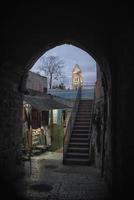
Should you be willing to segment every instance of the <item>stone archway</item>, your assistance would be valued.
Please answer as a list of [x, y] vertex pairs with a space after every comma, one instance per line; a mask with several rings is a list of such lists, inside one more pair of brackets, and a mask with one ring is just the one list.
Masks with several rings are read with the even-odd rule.
[[[103, 127], [103, 131], [101, 145], [102, 145], [101, 154], [101, 167], [101, 175], [104, 176], [107, 181], [110, 185], [111, 188], [112, 176], [110, 173], [112, 168], [112, 154], [110, 150], [112, 149], [111, 130], [111, 109], [112, 105], [111, 103], [112, 91], [111, 74], [109, 66], [105, 59], [100, 57], [98, 60], [99, 62], [99, 67], [101, 72], [101, 76], [100, 77], [102, 81], [102, 85], [104, 92], [104, 101], [101, 107], [104, 122]], [[23, 94], [25, 90], [25, 82], [27, 77], [27, 73], [28, 71], [38, 59], [40, 54], [40, 56], [45, 53], [45, 49], [44, 52], [42, 49], [41, 53], [39, 52], [34, 58], [30, 59], [29, 60], [27, 65], [26, 63], [27, 69], [21, 78], [20, 87], [21, 85], [20, 90]], [[50, 45], [49, 46], [48, 44], [49, 48], [44, 48], [48, 50], [54, 48], [55, 46], [63, 44], [63, 42], [58, 42]], [[73, 44], [77, 44], [77, 47], [82, 47], [76, 42], [73, 42]], [[70, 45], [71, 43], [72, 45], [72, 40], [67, 40]], [[90, 52], [90, 50], [86, 51], [89, 52]], [[86, 49], [84, 48], [83, 48], [84, 50]], [[98, 56], [93, 56], [96, 57]]]
[[[21, 136], [21, 118], [20, 120], [21, 112], [22, 98], [25, 91], [25, 85], [27, 77], [28, 72], [29, 70], [42, 54], [45, 53], [46, 49], [48, 50], [49, 49], [55, 47], [55, 45], [59, 45], [64, 43], [62, 41], [60, 42], [56, 42], [49, 44], [45, 44], [46, 48], [43, 48], [43, 50], [37, 51], [37, 53], [28, 58], [27, 56], [27, 61], [24, 66], [20, 66], [20, 69], [18, 68], [17, 67], [13, 77], [11, 77], [11, 81], [13, 84], [13, 88], [15, 95], [12, 99], [12, 100], [14, 99], [17, 101], [13, 103], [13, 105], [17, 111], [17, 115], [16, 115], [18, 123], [17, 122], [18, 128], [14, 127], [16, 131], [16, 135], [15, 138], [19, 135], [19, 140], [15, 139], [16, 141], [15, 148], [15, 159], [20, 157], [19, 156], [19, 153], [18, 155]], [[107, 81], [108, 82], [106, 91], [105, 92], [110, 94], [109, 96], [109, 100], [111, 98], [109, 88], [111, 89], [111, 77], [109, 68], [104, 59], [100, 57], [98, 60], [101, 67], [101, 70], [104, 72], [102, 73], [107, 75], [106, 76], [105, 85]], [[84, 49], [82, 44], [81, 46], [78, 42], [72, 42], [73, 40], [69, 39], [71, 40], [63, 40], [65, 43], [65, 41], [69, 43], [70, 44], [74, 44], [81, 48], [81, 49], [85, 50], [85, 47]], [[108, 143], [111, 147], [111, 140], [110, 135], [105, 142]], [[8, 95], [13, 95], [12, 88], [11, 91]], [[96, 60], [97, 56], [95, 56], [91, 53], [90, 53]], [[86, 51], [86, 52], [90, 52], [90, 48], [89, 51], [87, 46]], [[13, 83], [12, 78], [16, 79], [15, 80], [15, 83]], [[13, 164], [15, 164], [16, 162], [16, 166], [18, 169], [17, 165], [16, 160], [15, 161]], [[13, 123], [15, 125], [13, 122], [15, 119], [15, 118], [12, 121], [12, 124], [11, 124], [13, 127]], [[110, 156], [111, 159], [111, 156], [108, 152], [108, 157]], [[111, 177], [107, 177], [107, 179], [111, 179]], [[109, 128], [107, 124], [108, 129], [110, 129], [110, 126]], [[9, 87], [7, 91], [9, 92]], [[105, 170], [109, 170], [108, 168]], [[106, 130], [109, 131], [110, 133], [110, 130]], [[6, 64], [4, 65], [9, 65], [7, 64]], [[19, 168], [21, 168], [20, 165]], [[16, 168], [14, 167], [13, 167], [14, 169]], [[16, 170], [14, 171], [17, 171], [17, 168]], [[19, 175], [17, 174], [16, 174], [17, 176]], [[109, 120], [110, 122], [110, 119]], [[22, 170], [23, 172], [23, 169]]]
[[[0, 100], [1, 106], [0, 108], [1, 136], [0, 144], [1, 148], [0, 154], [1, 164], [1, 174], [10, 177], [6, 174], [10, 174], [14, 178], [16, 175], [17, 168], [20, 169], [20, 165], [17, 165], [16, 157], [18, 153], [17, 151], [21, 135], [21, 118], [20, 120], [23, 89], [20, 87], [30, 66], [42, 53], [56, 45], [60, 42], [66, 40], [65, 38], [70, 38], [70, 41], [79, 41], [84, 50], [90, 51], [90, 55], [94, 57], [105, 73], [109, 83], [109, 73], [111, 76], [111, 85], [109, 84], [108, 94], [112, 96], [109, 99], [111, 115], [111, 133], [109, 133], [110, 140], [112, 144], [108, 147], [108, 151], [112, 156], [112, 160], [107, 162], [109, 171], [106, 172], [109, 184], [111, 184], [115, 190], [119, 190], [120, 193], [124, 191], [126, 185], [129, 191], [128, 182], [131, 177], [134, 164], [132, 160], [133, 152], [133, 135], [131, 129], [133, 130], [133, 115], [132, 110], [133, 100], [131, 95], [133, 90], [133, 47], [133, 21], [131, 16], [130, 7], [122, 6], [122, 9], [106, 8], [95, 7], [92, 11], [87, 6], [86, 15], [82, 15], [81, 12], [74, 12], [74, 10], [58, 12], [55, 9], [54, 16], [50, 19], [48, 16], [49, 12], [40, 12], [41, 6], [39, 5], [31, 5], [23, 6], [18, 5], [15, 7], [12, 6], [6, 9], [6, 16], [4, 12], [2, 29], [3, 35], [3, 41], [1, 45], [1, 52], [2, 56], [1, 60], [0, 77], [0, 85], [1, 93]], [[107, 69], [111, 72], [106, 73]], [[113, 179], [109, 178], [108, 177], [113, 177]]]

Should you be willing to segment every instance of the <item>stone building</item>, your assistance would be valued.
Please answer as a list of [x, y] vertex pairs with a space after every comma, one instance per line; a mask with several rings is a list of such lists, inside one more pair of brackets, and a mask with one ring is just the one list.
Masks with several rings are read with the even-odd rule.
[[62, 146], [63, 136], [63, 118], [62, 120], [63, 111], [65, 108], [69, 108], [66, 101], [64, 99], [60, 98], [50, 95], [47, 94], [47, 77], [44, 77], [30, 71], [28, 73], [28, 77], [26, 83], [26, 90], [23, 101], [23, 118], [22, 122], [23, 126], [23, 144], [25, 149], [27, 150], [31, 150], [32, 152], [36, 152], [44, 150], [51, 146], [51, 150], [55, 150], [57, 148]]
[[47, 77], [42, 76], [36, 73], [30, 71], [29, 70], [27, 79], [26, 84], [27, 92], [28, 92], [32, 95], [37, 94], [42, 95], [46, 93], [47, 93]]
[[51, 143], [48, 144], [47, 139], [48, 138], [50, 138], [50, 131], [46, 131], [47, 126], [48, 128], [49, 112], [44, 105], [43, 107], [42, 105], [44, 101], [45, 101], [43, 97], [44, 96], [46, 96], [47, 90], [47, 77], [41, 76], [37, 74], [30, 71], [29, 70], [28, 75], [26, 82], [26, 90], [23, 101], [22, 124], [23, 138], [22, 142], [23, 148], [27, 151], [29, 150], [33, 152], [34, 149], [38, 149], [42, 150], [47, 148], [48, 145], [49, 147]]

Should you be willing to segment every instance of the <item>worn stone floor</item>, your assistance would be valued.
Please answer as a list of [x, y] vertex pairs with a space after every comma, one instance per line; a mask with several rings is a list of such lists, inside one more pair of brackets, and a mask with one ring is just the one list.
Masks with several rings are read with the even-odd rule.
[[19, 196], [25, 199], [30, 200], [103, 200], [110, 199], [108, 196], [108, 191], [106, 186], [102, 178], [101, 178], [99, 170], [94, 168], [90, 166], [74, 166], [76, 165], [68, 166], [62, 164], [62, 153], [50, 152], [46, 152], [41, 155], [32, 157], [31, 168], [31, 175], [30, 172], [30, 167], [29, 162], [25, 162], [25, 168], [26, 170], [25, 177], [17, 182], [16, 183], [16, 189], [18, 192]]

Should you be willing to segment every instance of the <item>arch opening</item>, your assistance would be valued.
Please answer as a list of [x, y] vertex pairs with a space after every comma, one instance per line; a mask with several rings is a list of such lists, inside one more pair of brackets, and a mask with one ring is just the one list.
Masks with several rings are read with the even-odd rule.
[[[108, 147], [111, 148], [110, 128], [111, 121], [110, 100], [111, 96], [110, 92], [111, 84], [110, 73], [108, 68], [108, 64], [103, 60], [104, 61], [99, 63], [101, 63], [101, 65], [94, 61], [96, 69], [95, 72], [96, 74], [94, 79], [95, 91], [94, 113], [93, 120], [93, 125], [91, 141], [90, 154], [91, 157], [90, 160], [91, 165], [96, 167], [101, 170], [101, 175], [105, 177], [108, 172], [106, 171], [110, 169], [106, 169], [107, 162], [111, 162], [112, 157], [111, 159], [110, 151], [109, 153], [107, 149], [106, 151], [106, 146], [110, 146]], [[40, 62], [39, 62], [36, 57], [36, 62], [34, 62], [34, 67], [29, 70], [34, 73], [38, 72], [39, 74], [38, 67]], [[52, 54], [51, 53], [51, 49], [49, 49], [49, 51], [42, 55], [42, 57], [46, 54], [47, 56], [52, 55], [57, 55], [54, 50]], [[63, 45], [70, 46], [72, 47], [74, 45], [63, 44], [58, 46], [58, 48]], [[50, 122], [51, 121], [52, 113], [52, 111], [49, 118]], [[76, 64], [77, 66], [78, 62], [77, 62], [73, 64], [75, 65]], [[40, 74], [40, 76], [44, 75], [45, 74]], [[67, 88], [66, 87], [63, 89], [67, 89]], [[72, 89], [70, 86], [69, 90], [70, 89]], [[49, 93], [50, 95], [50, 90], [49, 89]], [[31, 63], [29, 66], [31, 67]], [[56, 48], [51, 48], [53, 49], [57, 48], [55, 47]], [[89, 84], [93, 84], [93, 81], [92, 83]], [[54, 93], [51, 93], [52, 94], [54, 95]]]
[[[106, 142], [106, 138], [104, 135], [100, 137], [96, 138], [96, 131], [94, 127], [94, 133], [92, 137], [92, 141], [97, 140], [97, 145], [99, 146], [99, 142], [101, 142], [101, 150], [98, 150], [96, 147], [96, 145], [93, 141], [92, 144], [93, 149], [90, 149], [90, 153], [91, 157], [92, 158], [95, 156], [93, 163], [92, 164], [92, 159], [91, 160], [92, 165], [101, 169], [102, 171], [102, 175], [105, 175], [106, 173], [105, 165], [106, 161], [106, 155], [105, 157], [106, 152], [102, 152], [104, 151], [104, 146]], [[32, 59], [33, 60], [29, 62], [30, 64], [27, 64], [25, 70], [23, 71], [21, 79], [19, 88], [19, 92], [24, 95], [29, 95], [29, 91], [26, 91], [26, 84], [29, 70], [31, 67], [31, 62], [32, 64], [34, 59], [34, 64], [36, 59], [37, 62], [38, 55]], [[107, 80], [105, 80], [105, 76], [104, 74], [106, 73], [106, 79], [108, 79], [109, 76], [107, 76], [107, 71], [105, 72], [105, 67], [107, 69], [107, 65], [103, 63], [104, 65], [104, 66], [102, 64], [100, 67], [101, 69], [99, 74], [100, 78], [98, 86], [101, 87], [102, 91], [105, 90], [102, 88], [104, 87], [107, 86], [105, 91], [105, 95], [104, 96], [107, 96], [109, 89], [109, 84], [107, 84]], [[102, 111], [101, 115], [102, 119], [105, 120], [104, 113], [106, 111], [105, 107], [107, 107], [107, 103], [104, 107], [105, 101], [104, 99], [104, 101], [102, 104], [98, 104], [96, 101], [95, 110], [96, 108]], [[105, 132], [106, 136], [107, 134], [106, 132], [108, 128], [109, 127], [105, 128], [103, 126], [108, 126], [107, 125], [108, 122], [106, 121], [105, 125], [103, 125], [103, 122], [101, 122], [100, 126], [102, 126], [101, 128], [102, 128], [101, 132]], [[45, 116], [49, 114], [44, 113], [44, 118], [46, 117], [47, 119], [44, 120], [48, 121], [50, 120]], [[38, 115], [37, 117], [37, 111], [34, 116], [34, 117], [36, 116], [40, 121], [40, 116]], [[18, 160], [20, 159], [19, 154], [17, 154], [17, 158]], [[104, 86], [103, 85], [101, 82], [105, 82], [104, 83]], [[48, 163], [49, 166], [53, 164]], [[94, 79], [94, 82], [98, 80]], [[92, 155], [92, 152], [94, 152], [94, 155]], [[98, 110], [96, 114], [98, 115]], [[102, 157], [103, 154], [103, 159], [102, 161]], [[95, 160], [98, 159], [99, 161]], [[36, 123], [37, 125], [39, 124], [37, 123]], [[21, 139], [23, 138], [21, 137], [20, 137]], [[109, 137], [108, 140], [110, 140]], [[19, 149], [20, 148], [16, 149], [19, 150]], [[99, 158], [99, 159], [97, 158], [98, 156]], [[110, 100], [110, 95], [109, 98]], [[24, 120], [23, 118], [22, 121]], [[31, 127], [30, 130], [31, 132]], [[102, 68], [101, 67], [102, 66], [103, 66]], [[104, 81], [102, 80], [104, 79]], [[97, 92], [96, 90], [95, 92]], [[106, 98], [108, 97], [104, 97]], [[109, 145], [111, 145], [110, 143]], [[110, 79], [109, 80], [110, 82]], [[44, 93], [44, 90], [43, 91]], [[31, 110], [31, 107], [30, 108]], [[53, 114], [54, 116], [54, 113]], [[109, 119], [110, 121], [110, 118]]]

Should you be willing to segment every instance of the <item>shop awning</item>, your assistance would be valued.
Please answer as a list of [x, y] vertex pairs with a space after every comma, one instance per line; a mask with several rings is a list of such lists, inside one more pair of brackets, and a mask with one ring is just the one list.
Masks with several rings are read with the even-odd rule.
[[67, 109], [72, 108], [72, 107], [71, 103], [70, 106], [68, 102], [67, 104], [62, 102], [65, 100], [62, 101], [59, 97], [59, 101], [57, 97], [56, 98], [51, 95], [39, 96], [24, 95], [24, 104], [26, 103], [31, 105], [33, 107], [40, 111], [55, 109]]

